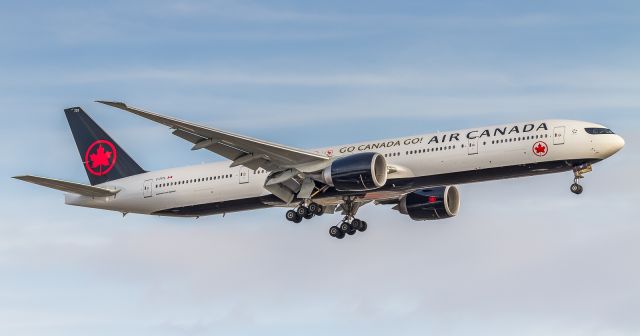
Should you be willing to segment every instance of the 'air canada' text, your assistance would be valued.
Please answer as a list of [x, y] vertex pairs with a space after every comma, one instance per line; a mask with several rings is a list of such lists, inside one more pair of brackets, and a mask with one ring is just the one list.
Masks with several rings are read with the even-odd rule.
[[374, 143], [363, 144], [351, 146], [346, 146], [339, 149], [339, 153], [350, 153], [356, 151], [367, 151], [387, 148], [405, 145], [415, 145], [424, 143], [426, 141], [426, 145], [459, 142], [462, 135], [469, 140], [491, 137], [503, 136], [542, 131], [540, 130], [548, 131], [548, 126], [544, 122], [537, 125], [533, 124], [517, 125], [491, 129], [477, 130], [471, 130], [465, 134], [457, 133], [446, 133], [435, 135], [429, 138], [422, 137], [418, 137], [396, 140], [392, 140]]

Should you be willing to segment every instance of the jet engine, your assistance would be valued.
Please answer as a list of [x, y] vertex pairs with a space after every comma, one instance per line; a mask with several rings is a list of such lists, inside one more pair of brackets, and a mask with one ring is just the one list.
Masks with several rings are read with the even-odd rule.
[[378, 153], [371, 153], [370, 152], [353, 154], [348, 156], [336, 158], [331, 165], [323, 170], [321, 175], [320, 180], [328, 185], [332, 186], [339, 191], [364, 191], [376, 189], [384, 186], [387, 180], [387, 166], [385, 157]]
[[460, 205], [460, 198], [458, 189], [454, 186], [447, 186], [445, 187], [437, 187], [415, 191], [405, 195], [401, 198], [399, 204], [393, 208], [404, 214], [409, 215], [411, 219], [418, 221], [450, 218], [457, 215]]

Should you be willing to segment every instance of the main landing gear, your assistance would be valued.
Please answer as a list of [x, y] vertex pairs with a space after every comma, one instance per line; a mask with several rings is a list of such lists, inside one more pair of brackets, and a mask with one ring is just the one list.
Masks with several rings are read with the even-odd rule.
[[[345, 216], [339, 224], [331, 227], [329, 230], [330, 235], [338, 239], [342, 239], [347, 235], [353, 235], [357, 232], [363, 232], [367, 230], [367, 223], [359, 219], [355, 218], [356, 212], [361, 204], [355, 202], [356, 198], [354, 197], [345, 197], [341, 205], [342, 211]], [[299, 223], [304, 219], [310, 219], [314, 217], [323, 215], [325, 210], [323, 206], [314, 202], [307, 200], [294, 209], [287, 211], [285, 216], [287, 220], [295, 223]]]
[[307, 205], [305, 203], [301, 203], [298, 207], [293, 210], [287, 211], [285, 216], [287, 220], [296, 223], [300, 223], [304, 219], [310, 219], [316, 216], [320, 216], [324, 214], [324, 208], [323, 206], [313, 202], [312, 202]]
[[339, 226], [332, 226], [329, 230], [329, 234], [333, 237], [339, 239], [343, 239], [347, 235], [353, 235], [358, 231], [362, 232], [366, 231], [367, 227], [367, 222], [354, 218], [350, 219], [347, 215], [345, 217]]
[[329, 229], [329, 234], [333, 237], [339, 239], [343, 239], [347, 235], [354, 235], [357, 231], [362, 232], [366, 231], [367, 227], [367, 223], [359, 219], [355, 218], [356, 213], [358, 209], [359, 205], [355, 203], [353, 198], [345, 198], [344, 202], [341, 206], [345, 215], [345, 216], [339, 225], [333, 226]]
[[576, 167], [575, 166], [573, 170], [574, 174], [574, 182], [571, 186], [570, 188], [571, 192], [572, 192], [577, 195], [581, 194], [583, 191], [583, 187], [579, 184], [579, 180], [585, 177], [582, 175], [584, 174], [592, 171], [592, 166], [589, 164], [584, 164], [586, 165], [581, 165]]

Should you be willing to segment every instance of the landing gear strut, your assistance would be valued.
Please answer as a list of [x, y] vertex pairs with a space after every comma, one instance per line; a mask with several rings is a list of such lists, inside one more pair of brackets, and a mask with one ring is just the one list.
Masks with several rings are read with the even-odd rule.
[[589, 164], [584, 164], [586, 165], [581, 165], [576, 167], [575, 166], [573, 170], [574, 174], [574, 182], [571, 186], [570, 188], [571, 192], [572, 192], [577, 195], [581, 194], [583, 191], [583, 187], [579, 184], [579, 180], [585, 177], [582, 175], [584, 174], [592, 171], [592, 166]]

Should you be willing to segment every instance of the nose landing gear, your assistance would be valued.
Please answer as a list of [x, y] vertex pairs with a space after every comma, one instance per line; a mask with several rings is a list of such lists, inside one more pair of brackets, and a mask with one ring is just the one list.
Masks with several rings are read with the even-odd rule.
[[585, 177], [582, 175], [592, 171], [592, 167], [589, 163], [584, 165], [577, 166], [573, 168], [574, 176], [574, 182], [571, 186], [570, 188], [571, 192], [572, 192], [577, 195], [581, 194], [583, 191], [583, 187], [579, 184], [579, 180]]

